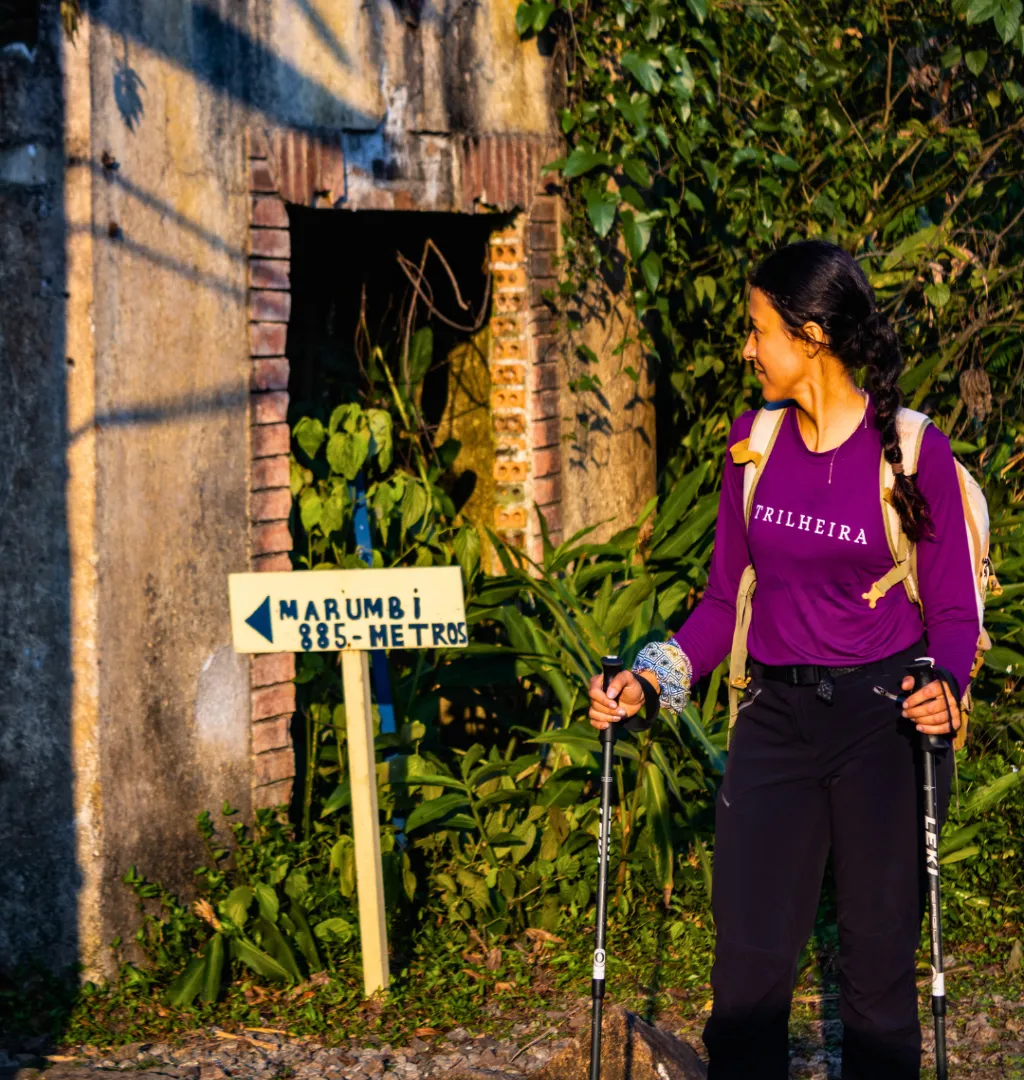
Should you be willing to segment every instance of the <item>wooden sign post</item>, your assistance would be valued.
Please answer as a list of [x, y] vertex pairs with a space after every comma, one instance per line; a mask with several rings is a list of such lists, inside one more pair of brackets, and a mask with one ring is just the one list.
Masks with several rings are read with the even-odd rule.
[[389, 975], [369, 673], [368, 649], [456, 648], [468, 643], [461, 572], [458, 567], [239, 573], [228, 576], [234, 649], [241, 653], [340, 651], [346, 716], [360, 930], [366, 996], [388, 986]]

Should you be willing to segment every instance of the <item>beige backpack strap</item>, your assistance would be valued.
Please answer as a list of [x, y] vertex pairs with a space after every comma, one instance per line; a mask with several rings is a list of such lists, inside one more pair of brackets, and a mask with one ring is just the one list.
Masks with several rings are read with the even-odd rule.
[[[729, 449], [735, 463], [745, 465], [743, 499], [745, 525], [749, 523], [755, 488], [765, 467], [787, 412], [786, 408], [773, 409], [761, 408], [755, 417], [749, 437]], [[748, 565], [742, 574], [737, 593], [736, 618], [730, 658], [729, 685], [728, 689], [730, 718], [729, 727], [730, 732], [737, 719], [741, 694], [749, 682], [747, 674], [747, 640], [752, 612], [752, 599], [756, 584], [756, 575], [753, 565]]]
[[747, 638], [752, 612], [752, 599], [756, 585], [756, 575], [753, 565], [748, 565], [742, 574], [737, 594], [736, 610], [737, 614], [730, 657], [729, 686], [728, 690], [730, 715], [729, 726], [731, 730], [737, 719], [741, 693], [750, 681], [746, 673], [747, 663]]
[[766, 464], [787, 412], [786, 408], [775, 409], [761, 408], [755, 417], [749, 438], [737, 444], [732, 449], [742, 448], [738, 454], [733, 452], [733, 461], [745, 463], [743, 501], [745, 522], [749, 524], [755, 489]]
[[[893, 569], [873, 584], [868, 592], [861, 594], [872, 609], [891, 587], [902, 581], [911, 602], [921, 605], [917, 583], [915, 552], [903, 533], [898, 513], [892, 502], [894, 474], [883, 453], [880, 457], [880, 492], [886, 536], [894, 564]], [[900, 439], [904, 474], [909, 475], [916, 473], [924, 431], [931, 421], [925, 414], [904, 408], [897, 414], [897, 429]]]

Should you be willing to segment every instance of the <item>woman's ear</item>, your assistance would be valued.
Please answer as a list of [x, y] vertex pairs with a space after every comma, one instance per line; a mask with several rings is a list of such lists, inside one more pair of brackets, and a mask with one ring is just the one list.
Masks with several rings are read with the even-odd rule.
[[815, 322], [808, 322], [803, 325], [802, 330], [803, 339], [809, 356], [816, 356], [821, 349], [826, 343], [826, 336], [821, 326]]

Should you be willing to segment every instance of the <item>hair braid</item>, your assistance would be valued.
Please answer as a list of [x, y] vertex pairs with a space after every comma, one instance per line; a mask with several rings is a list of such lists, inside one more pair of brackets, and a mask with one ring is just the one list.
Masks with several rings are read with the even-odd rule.
[[915, 477], [902, 473], [903, 457], [897, 425], [898, 413], [904, 402], [904, 394], [897, 382], [904, 363], [897, 337], [887, 318], [875, 309], [859, 326], [855, 336], [859, 341], [859, 353], [867, 369], [865, 383], [874, 406], [875, 427], [880, 431], [883, 454], [887, 462], [894, 467], [892, 502], [899, 516], [903, 530], [911, 543], [916, 543], [932, 533], [933, 527], [927, 502], [917, 486]]

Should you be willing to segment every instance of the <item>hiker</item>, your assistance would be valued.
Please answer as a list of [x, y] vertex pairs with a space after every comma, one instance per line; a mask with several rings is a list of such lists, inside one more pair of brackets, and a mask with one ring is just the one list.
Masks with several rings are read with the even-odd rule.
[[[732, 653], [749, 659], [749, 675], [730, 679], [737, 698], [726, 769], [717, 802], [712, 901], [716, 932], [712, 1013], [703, 1031], [712, 1080], [784, 1080], [788, 1075], [788, 1019], [800, 952], [813, 930], [827, 855], [831, 851], [838, 911], [843, 1080], [903, 1080], [920, 1076], [921, 1042], [915, 974], [925, 896], [920, 735], [960, 730], [962, 697], [974, 672], [981, 622], [961, 486], [948, 438], [921, 416], [916, 472], [905, 470], [897, 421], [903, 360], [893, 327], [878, 309], [871, 285], [853, 257], [835, 245], [814, 239], [780, 248], [759, 264], [750, 277], [750, 332], [742, 356], [753, 364], [767, 407], [763, 415], [775, 430], [763, 453], [748, 449], [757, 411], [747, 411], [731, 424], [708, 584], [702, 598], [670, 641], [652, 643], [602, 692], [600, 675], [590, 684], [591, 725], [650, 723], [660, 706], [678, 712], [687, 705], [692, 685]], [[879, 482], [890, 464], [892, 512], [917, 557], [895, 567]], [[903, 666], [922, 656], [933, 657], [939, 678], [897, 706], [873, 688], [894, 694], [914, 688]], [[747, 626], [737, 625], [741, 579], [756, 570]], [[952, 754], [944, 754], [937, 767], [941, 814], [948, 804]], [[744, 505], [744, 479], [757, 464], [757, 481]], [[863, 369], [865, 390], [859, 389], [853, 374]], [[920, 603], [910, 601], [913, 579]]]

